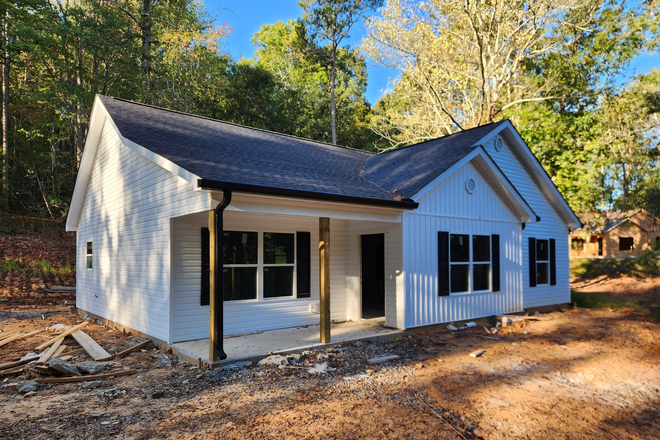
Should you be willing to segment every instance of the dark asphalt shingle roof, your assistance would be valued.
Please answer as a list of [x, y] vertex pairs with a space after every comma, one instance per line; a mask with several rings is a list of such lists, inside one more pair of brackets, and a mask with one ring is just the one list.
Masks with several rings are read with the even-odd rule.
[[377, 155], [369, 157], [365, 164], [363, 174], [373, 182], [401, 196], [410, 198], [464, 157], [478, 147], [473, 145], [503, 122], [497, 122], [432, 140], [393, 150]]
[[410, 197], [475, 148], [470, 146], [498, 125], [492, 124], [423, 143], [401, 148], [377, 155], [362, 151], [294, 137], [173, 111], [110, 97], [100, 96], [102, 102], [123, 137], [156, 153], [205, 180], [219, 183], [249, 185], [256, 187], [297, 191], [334, 196], [356, 197], [365, 201], [378, 201], [397, 204], [402, 197]]

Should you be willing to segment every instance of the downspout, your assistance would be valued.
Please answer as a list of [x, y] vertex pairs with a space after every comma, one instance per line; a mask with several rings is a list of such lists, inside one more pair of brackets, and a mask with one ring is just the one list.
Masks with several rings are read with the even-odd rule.
[[214, 298], [214, 350], [217, 357], [222, 360], [227, 358], [223, 345], [223, 288], [223, 253], [224, 237], [223, 214], [226, 207], [230, 204], [232, 195], [231, 190], [223, 190], [223, 198], [214, 210], [215, 216], [215, 245], [214, 288], [213, 292]]

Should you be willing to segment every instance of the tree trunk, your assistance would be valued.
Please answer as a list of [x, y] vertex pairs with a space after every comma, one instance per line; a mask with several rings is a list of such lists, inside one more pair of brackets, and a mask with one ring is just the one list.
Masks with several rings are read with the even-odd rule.
[[3, 208], [6, 213], [9, 209], [8, 167], [8, 144], [9, 122], [9, 90], [10, 80], [9, 76], [10, 72], [10, 58], [8, 46], [9, 44], [9, 34], [8, 26], [9, 12], [7, 11], [5, 17], [5, 22], [3, 23], [2, 32], [3, 44], [5, 48], [2, 55], [2, 142], [3, 164], [2, 177], [3, 181], [2, 186], [2, 202]]
[[151, 80], [151, 56], [152, 34], [152, 19], [151, 15], [152, 11], [152, 5], [151, 0], [143, 0], [143, 5], [141, 13], [141, 23], [140, 23], [142, 39], [141, 56], [141, 71], [143, 82], [144, 99], [146, 104], [151, 104], [152, 99], [151, 94], [152, 89]]
[[332, 142], [333, 146], [337, 144], [336, 127], [336, 120], [335, 97], [335, 82], [336, 60], [336, 52], [337, 48], [333, 34], [331, 54], [331, 73], [330, 77], [331, 107], [331, 120]]

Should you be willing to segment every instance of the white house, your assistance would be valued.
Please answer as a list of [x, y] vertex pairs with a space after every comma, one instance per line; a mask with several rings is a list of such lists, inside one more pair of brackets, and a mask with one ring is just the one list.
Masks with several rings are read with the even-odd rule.
[[388, 327], [403, 329], [520, 311], [525, 308], [570, 302], [568, 230], [581, 224], [510, 122], [503, 121], [377, 155], [98, 95], [67, 221], [67, 230], [77, 232], [77, 307], [169, 343], [212, 337], [212, 341], [227, 335], [312, 324], [383, 316]]

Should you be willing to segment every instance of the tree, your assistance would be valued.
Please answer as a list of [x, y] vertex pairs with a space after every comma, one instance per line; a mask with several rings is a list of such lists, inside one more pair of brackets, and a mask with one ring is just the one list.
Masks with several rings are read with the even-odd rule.
[[302, 18], [309, 28], [312, 35], [312, 41], [317, 36], [329, 43], [330, 87], [330, 107], [331, 121], [332, 143], [337, 144], [336, 125], [335, 88], [335, 79], [338, 57], [337, 57], [339, 45], [348, 35], [352, 27], [365, 13], [382, 5], [382, 0], [300, 0], [299, 5], [304, 9]]

